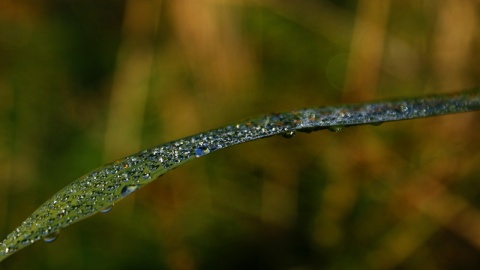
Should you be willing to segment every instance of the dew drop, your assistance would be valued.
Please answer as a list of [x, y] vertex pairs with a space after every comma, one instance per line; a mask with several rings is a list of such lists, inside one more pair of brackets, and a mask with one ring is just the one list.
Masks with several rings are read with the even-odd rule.
[[296, 132], [295, 130], [290, 130], [292, 131], [288, 131], [282, 134], [283, 137], [286, 138], [291, 138], [295, 136]]
[[121, 196], [125, 197], [126, 196], [130, 194], [139, 188], [138, 187], [137, 185], [126, 185], [128, 186], [124, 186], [121, 191]]
[[27, 245], [33, 243], [32, 240], [26, 239], [22, 241], [22, 245]]
[[344, 127], [345, 126], [330, 126], [329, 125], [328, 130], [332, 132], [337, 132], [341, 131]]
[[65, 215], [66, 210], [65, 212], [65, 210], [61, 210], [61, 212], [57, 214], [57, 218], [63, 218]]
[[59, 233], [60, 232], [56, 231], [54, 232], [53, 232], [49, 234], [43, 238], [43, 241], [47, 243], [50, 243], [54, 241], [58, 238]]
[[195, 149], [195, 155], [196, 157], [200, 157], [209, 153], [211, 151], [208, 149], [204, 149], [200, 147], [199, 147]]
[[113, 207], [113, 204], [99, 211], [102, 213], [106, 213], [111, 211]]

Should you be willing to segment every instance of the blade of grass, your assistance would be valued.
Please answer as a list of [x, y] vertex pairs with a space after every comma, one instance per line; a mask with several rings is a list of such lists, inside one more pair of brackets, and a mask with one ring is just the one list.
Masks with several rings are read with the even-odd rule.
[[220, 149], [238, 144], [279, 134], [289, 137], [294, 135], [296, 131], [309, 132], [328, 128], [333, 131], [339, 131], [344, 127], [367, 124], [373, 124], [471, 111], [480, 110], [480, 89], [476, 89], [459, 93], [358, 104], [306, 109], [289, 112], [265, 115], [231, 125], [208, 131], [153, 147], [103, 166], [77, 179], [44, 203], [0, 244], [0, 261], [21, 249], [43, 238], [49, 241], [62, 229], [76, 222], [109, 208], [113, 204], [167, 172], [187, 162]]

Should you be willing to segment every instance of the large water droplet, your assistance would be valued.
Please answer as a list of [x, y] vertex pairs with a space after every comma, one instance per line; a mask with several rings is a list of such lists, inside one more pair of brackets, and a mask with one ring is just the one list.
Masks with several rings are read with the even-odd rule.
[[99, 211], [102, 213], [106, 213], [111, 211], [113, 207], [113, 204]]
[[295, 130], [290, 130], [292, 131], [288, 131], [282, 134], [283, 137], [286, 138], [291, 138], [295, 136], [296, 132]]
[[121, 191], [121, 196], [125, 197], [126, 196], [130, 194], [139, 188], [138, 187], [137, 185], [126, 185], [128, 186], [124, 186]]
[[330, 126], [329, 125], [328, 130], [332, 132], [337, 132], [341, 131], [344, 127], [345, 126]]
[[199, 147], [195, 149], [195, 156], [198, 157], [208, 154], [211, 151], [208, 149], [206, 149]]
[[50, 243], [54, 241], [58, 238], [59, 233], [60, 232], [57, 231], [53, 232], [44, 237], [43, 240], [45, 242]]

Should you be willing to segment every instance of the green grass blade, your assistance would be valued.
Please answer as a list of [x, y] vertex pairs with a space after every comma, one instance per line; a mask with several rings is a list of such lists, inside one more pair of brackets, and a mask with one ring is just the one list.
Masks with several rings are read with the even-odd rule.
[[345, 126], [371, 124], [480, 110], [480, 90], [476, 89], [467, 92], [360, 104], [315, 108], [275, 114], [269, 114], [167, 143], [145, 150], [101, 167], [81, 177], [64, 188], [43, 204], [0, 244], [0, 261], [19, 250], [43, 238], [47, 238], [68, 226], [108, 208], [113, 204], [172, 169], [185, 163], [220, 149], [250, 141], [275, 135], [293, 136], [295, 131], [308, 132], [327, 128], [337, 130]]

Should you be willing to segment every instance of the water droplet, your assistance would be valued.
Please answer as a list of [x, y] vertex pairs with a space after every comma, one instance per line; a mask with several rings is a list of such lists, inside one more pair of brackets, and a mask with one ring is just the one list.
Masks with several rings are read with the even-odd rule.
[[61, 212], [57, 214], [57, 218], [63, 218], [65, 216], [65, 212], [67, 212], [63, 209], [62, 211], [61, 209]]
[[111, 211], [113, 207], [113, 204], [99, 211], [102, 213], [106, 213]]
[[137, 190], [139, 186], [135, 185], [126, 185], [128, 186], [124, 186], [121, 191], [121, 196], [125, 197], [126, 196], [130, 194], [136, 190]]
[[295, 130], [290, 130], [292, 131], [288, 131], [282, 134], [283, 137], [286, 138], [291, 138], [295, 136], [296, 132]]
[[211, 151], [208, 149], [206, 149], [198, 147], [198, 148], [195, 149], [195, 156], [198, 157], [208, 154]]
[[409, 109], [407, 105], [405, 104], [401, 104], [398, 108], [397, 110], [402, 113], [404, 113], [408, 112]]
[[50, 243], [54, 241], [58, 238], [59, 232], [57, 231], [55, 232], [53, 232], [49, 234], [43, 238], [44, 242]]
[[22, 245], [25, 245], [33, 243], [33, 241], [29, 239], [26, 239], [22, 241]]
[[329, 125], [328, 130], [332, 132], [337, 132], [341, 131], [344, 127], [345, 126], [330, 126]]

